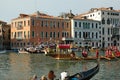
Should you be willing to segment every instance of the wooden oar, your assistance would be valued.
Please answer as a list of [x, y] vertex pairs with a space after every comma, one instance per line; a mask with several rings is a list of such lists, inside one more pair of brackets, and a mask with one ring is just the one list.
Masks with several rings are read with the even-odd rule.
[[100, 56], [103, 57], [104, 59], [111, 60], [111, 58], [104, 56]]
[[111, 60], [111, 58], [107, 57], [103, 57], [106, 58], [104, 59]]

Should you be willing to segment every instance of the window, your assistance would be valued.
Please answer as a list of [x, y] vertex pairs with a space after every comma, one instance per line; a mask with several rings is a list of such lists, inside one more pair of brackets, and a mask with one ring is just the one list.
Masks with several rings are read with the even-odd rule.
[[41, 38], [44, 38], [44, 32], [41, 32]]
[[85, 29], [85, 23], [83, 21], [83, 29]]
[[53, 36], [55, 39], [56, 35], [55, 37], [55, 32], [53, 32]]
[[26, 21], [24, 21], [24, 26], [26, 26]]
[[98, 37], [98, 33], [96, 31], [96, 40]]
[[64, 28], [64, 22], [62, 22], [62, 28]]
[[58, 21], [58, 29], [60, 25], [60, 24]]
[[47, 38], [48, 37], [48, 33], [46, 31], [45, 37]]
[[60, 37], [60, 33], [58, 31], [58, 39]]
[[35, 34], [33, 30], [32, 32], [32, 38], [36, 37], [35, 36]]
[[110, 24], [110, 19], [108, 17], [107, 22], [107, 24]]
[[92, 31], [92, 38], [94, 38], [94, 33]]
[[87, 32], [83, 32], [83, 38], [87, 38]]
[[90, 29], [90, 23], [88, 23], [88, 29]]
[[67, 29], [69, 27], [69, 23], [67, 23]]
[[102, 35], [104, 35], [104, 31], [105, 32], [103, 27], [102, 30]]
[[52, 20], [50, 23], [50, 27], [52, 28]]
[[104, 15], [104, 12], [101, 13]]
[[103, 17], [102, 22], [102, 24], [105, 24], [105, 19]]
[[62, 37], [66, 37], [64, 35], [64, 32], [62, 32]]
[[35, 22], [36, 21], [32, 20], [32, 26], [35, 26]]
[[79, 32], [79, 38], [81, 38], [81, 32]]
[[56, 24], [54, 20], [53, 25], [54, 29], [55, 28], [55, 24]]
[[26, 32], [24, 30], [24, 38], [26, 38]]
[[75, 27], [77, 27], [77, 22], [75, 22]]
[[81, 22], [79, 22], [79, 27], [81, 27]]
[[98, 24], [96, 22], [96, 30], [98, 28]]
[[41, 27], [43, 27], [44, 23], [45, 22], [41, 21]]
[[48, 23], [49, 22], [45, 21], [45, 25], [47, 28], [48, 24]]
[[108, 28], [108, 35], [110, 35], [110, 28]]
[[92, 22], [92, 28], [94, 28], [94, 24]]
[[28, 19], [28, 27], [30, 25], [30, 21]]
[[52, 38], [52, 32], [50, 32], [50, 38]]
[[28, 38], [30, 38], [30, 31], [28, 31]]
[[75, 38], [77, 38], [77, 32], [75, 32]]

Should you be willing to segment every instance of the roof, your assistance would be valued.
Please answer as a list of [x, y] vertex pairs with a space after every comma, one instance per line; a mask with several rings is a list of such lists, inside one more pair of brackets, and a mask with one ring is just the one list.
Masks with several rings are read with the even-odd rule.
[[50, 18], [55, 19], [62, 19], [64, 18], [56, 17], [52, 16], [38, 11], [32, 14], [20, 14], [19, 17], [18, 17], [12, 20], [23, 18], [36, 17], [41, 18], [45, 18], [50, 19], [48, 18], [52, 19]]
[[5, 22], [1, 20], [0, 19], [0, 23], [7, 23]]
[[99, 21], [92, 19], [86, 18], [88, 17], [81, 15], [77, 15], [79, 16], [76, 16], [72, 19], [77, 20], [81, 20], [85, 21], [83, 20], [91, 21], [95, 21], [99, 22]]
[[88, 14], [99, 11], [109, 11], [120, 12], [120, 10], [114, 10], [113, 7], [107, 7], [109, 8], [102, 7], [100, 8], [91, 8], [88, 12], [81, 14], [78, 15], [73, 18], [78, 19], [82, 19], [84, 15]]

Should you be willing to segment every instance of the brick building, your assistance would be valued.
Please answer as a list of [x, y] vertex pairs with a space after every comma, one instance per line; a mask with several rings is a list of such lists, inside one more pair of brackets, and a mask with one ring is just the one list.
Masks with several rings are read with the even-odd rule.
[[70, 33], [71, 29], [70, 20], [68, 19], [66, 19], [58, 17], [51, 16], [43, 13], [41, 13], [38, 11], [32, 14], [20, 14], [18, 18], [12, 19], [11, 24], [11, 48], [14, 49], [22, 47], [29, 45], [35, 45], [40, 43], [41, 42], [45, 42], [43, 43], [47, 42], [46, 43], [50, 41], [56, 42], [60, 42], [62, 39], [63, 38], [70, 38], [71, 36], [71, 31]]

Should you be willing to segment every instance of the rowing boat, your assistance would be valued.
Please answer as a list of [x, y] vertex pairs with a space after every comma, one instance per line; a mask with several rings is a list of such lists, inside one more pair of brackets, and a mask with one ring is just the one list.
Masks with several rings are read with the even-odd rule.
[[89, 80], [95, 75], [99, 72], [99, 62], [95, 67], [89, 70], [77, 73], [71, 76], [67, 77], [67, 80]]

